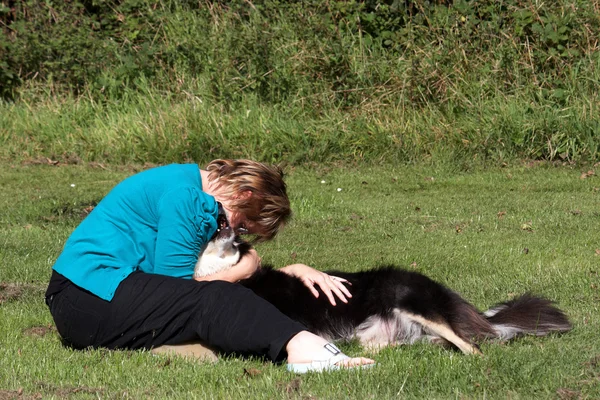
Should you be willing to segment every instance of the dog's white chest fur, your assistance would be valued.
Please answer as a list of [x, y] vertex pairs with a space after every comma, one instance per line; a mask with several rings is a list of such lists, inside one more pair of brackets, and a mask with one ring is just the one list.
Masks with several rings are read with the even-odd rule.
[[210, 275], [227, 269], [238, 263], [240, 257], [240, 253], [235, 241], [235, 235], [224, 237], [218, 237], [208, 242], [204, 249], [200, 253], [199, 258], [195, 266], [194, 273], [194, 278], [198, 278]]

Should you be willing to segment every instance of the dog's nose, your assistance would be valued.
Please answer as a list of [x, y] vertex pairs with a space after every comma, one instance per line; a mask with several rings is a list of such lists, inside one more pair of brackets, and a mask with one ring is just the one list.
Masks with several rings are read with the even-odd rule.
[[232, 236], [234, 234], [231, 228], [232, 227], [227, 226], [218, 230], [217, 233], [216, 237], [219, 239], [228, 238]]

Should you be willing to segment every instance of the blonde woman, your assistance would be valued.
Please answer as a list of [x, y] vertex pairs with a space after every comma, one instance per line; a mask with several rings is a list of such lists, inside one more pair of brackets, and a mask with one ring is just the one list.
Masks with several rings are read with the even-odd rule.
[[[259, 241], [272, 239], [289, 218], [291, 211], [282, 172], [278, 168], [248, 160], [214, 160], [203, 170], [194, 164], [175, 164], [149, 169], [127, 178], [111, 190], [70, 236], [54, 266], [45, 299], [64, 343], [76, 348], [94, 347], [144, 349], [199, 340], [222, 351], [267, 356], [276, 363], [287, 358], [288, 369], [299, 373], [373, 364], [371, 359], [347, 357], [324, 339], [309, 332], [300, 324], [283, 315], [273, 306], [235, 282], [250, 276], [260, 266], [260, 258], [254, 248], [231, 269], [196, 280], [192, 279], [196, 261], [201, 248], [217, 230], [218, 201], [222, 205], [231, 227], [241, 234], [252, 234]], [[343, 283], [301, 263], [281, 268], [284, 272], [298, 276], [317, 296], [316, 284], [334, 305], [337, 298], [345, 303], [350, 295]]]

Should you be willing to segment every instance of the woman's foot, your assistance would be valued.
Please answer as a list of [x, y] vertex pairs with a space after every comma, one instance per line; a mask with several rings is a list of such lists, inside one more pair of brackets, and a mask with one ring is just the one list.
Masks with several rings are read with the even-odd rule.
[[345, 355], [334, 345], [328, 342], [324, 339], [307, 331], [302, 331], [293, 337], [288, 343], [286, 347], [288, 355], [288, 370], [295, 372], [302, 373], [312, 371], [319, 371], [344, 368], [364, 367], [374, 364], [374, 360], [362, 357], [356, 357], [352, 358]]

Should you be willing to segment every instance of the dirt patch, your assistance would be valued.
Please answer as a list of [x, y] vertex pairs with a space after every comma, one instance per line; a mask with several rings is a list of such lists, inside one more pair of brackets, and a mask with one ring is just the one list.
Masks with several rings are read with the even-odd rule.
[[558, 398], [562, 400], [573, 400], [582, 398], [580, 392], [578, 391], [565, 388], [559, 388], [556, 393], [557, 393]]
[[24, 293], [24, 289], [21, 285], [6, 283], [0, 283], [0, 304], [10, 301], [19, 299]]
[[43, 157], [31, 158], [23, 160], [21, 164], [26, 166], [29, 165], [49, 165], [53, 166], [66, 165], [75, 165], [82, 164], [83, 160], [75, 153], [64, 153], [61, 155], [53, 155], [50, 157]]
[[[600, 370], [600, 354], [596, 355], [595, 355], [588, 361], [583, 363], [583, 365], [593, 370]], [[600, 378], [600, 376], [597, 377]]]
[[65, 219], [84, 219], [93, 210], [100, 200], [92, 200], [88, 201], [73, 203], [67, 203], [61, 204], [57, 206], [52, 209], [50, 215], [42, 216], [40, 217], [42, 221], [47, 222], [54, 222]]
[[24, 329], [23, 332], [24, 335], [32, 337], [42, 337], [48, 334], [56, 331], [56, 328], [51, 325], [46, 325], [48, 326], [36, 326]]
[[262, 371], [258, 369], [254, 368], [244, 368], [243, 371], [243, 375], [246, 377], [253, 378], [258, 376], [262, 374]]
[[51, 159], [52, 158], [44, 157], [40, 157], [36, 158], [32, 158], [21, 161], [21, 165], [27, 166], [32, 165], [49, 165], [56, 166], [60, 164], [60, 161]]
[[42, 399], [42, 393], [36, 393], [32, 395], [24, 393], [23, 388], [16, 390], [0, 390], [0, 400], [27, 400]]
[[51, 396], [58, 398], [67, 398], [79, 393], [95, 395], [97, 397], [102, 397], [105, 389], [99, 388], [93, 388], [84, 386], [74, 387], [67, 386], [63, 387], [59, 387], [43, 382], [38, 382], [36, 386], [45, 394], [39, 392], [33, 393], [28, 393], [22, 388], [15, 390], [6, 390], [0, 389], [0, 400], [28, 400], [41, 399], [47, 397], [44, 394]]
[[299, 394], [301, 386], [301, 382], [302, 382], [300, 378], [295, 378], [288, 382], [278, 382], [277, 385], [278, 388], [289, 396], [295, 396]]
[[80, 386], [76, 387], [69, 386], [59, 387], [48, 383], [42, 382], [36, 382], [39, 389], [45, 392], [58, 398], [65, 398], [77, 393], [92, 394], [101, 397], [105, 389], [100, 388], [96, 388], [84, 386]]
[[42, 295], [46, 288], [46, 286], [30, 284], [26, 284], [8, 283], [0, 282], [0, 305], [12, 301], [19, 301], [23, 297], [28, 296], [33, 294], [38, 295]]

